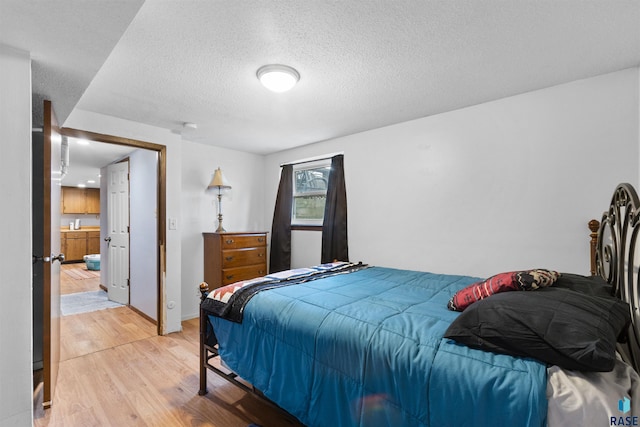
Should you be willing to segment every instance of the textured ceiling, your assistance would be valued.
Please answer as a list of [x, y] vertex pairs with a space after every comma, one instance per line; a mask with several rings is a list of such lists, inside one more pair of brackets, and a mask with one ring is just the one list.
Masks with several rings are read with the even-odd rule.
[[66, 119], [128, 26], [142, 4], [143, 0], [96, 1], [74, 0], [52, 0], [48, 1], [28, 0], [0, 0], [0, 43], [18, 49], [32, 53], [32, 82], [34, 117], [33, 121], [34, 127], [42, 127], [42, 99], [52, 100], [60, 121]]
[[[317, 0], [191, 1], [148, 0], [144, 3], [124, 1], [117, 2], [0, 0], [0, 25], [12, 22], [15, 9], [27, 8], [14, 26], [29, 32], [33, 15], [38, 15], [35, 5], [65, 6], [58, 27], [30, 37], [41, 40], [33, 56], [37, 66], [44, 69], [34, 77], [34, 87], [54, 93], [54, 103], [113, 116], [179, 131], [183, 122], [196, 122], [199, 129], [183, 131], [183, 139], [257, 153], [268, 153], [456, 109], [554, 85], [640, 65], [640, 1], [602, 0], [452, 0], [444, 1], [374, 0], [324, 1]], [[273, 94], [260, 86], [255, 74], [260, 65], [279, 62], [295, 67], [302, 76], [298, 85], [289, 93]], [[37, 59], [54, 54], [75, 64], [61, 71], [73, 87], [68, 101], [45, 82], [36, 84], [35, 79], [60, 71], [54, 64]], [[21, 45], [2, 27], [0, 42], [33, 51], [33, 47]], [[74, 24], [73, 37], [63, 37], [57, 33]], [[77, 104], [77, 93], [84, 91]]]

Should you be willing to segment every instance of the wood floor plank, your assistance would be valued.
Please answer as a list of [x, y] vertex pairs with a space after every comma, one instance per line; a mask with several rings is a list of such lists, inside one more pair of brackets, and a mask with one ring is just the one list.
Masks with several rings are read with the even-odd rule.
[[53, 406], [34, 422], [36, 427], [114, 426], [193, 427], [245, 427], [252, 423], [267, 427], [297, 427], [301, 426], [256, 397], [239, 389], [213, 374], [208, 374], [208, 395], [198, 396], [199, 384], [198, 370], [199, 360], [199, 322], [196, 318], [182, 323], [183, 331], [157, 337], [156, 326], [126, 306], [62, 317], [61, 326], [61, 363]]
[[85, 274], [78, 275], [72, 273], [75, 271], [87, 271], [85, 263], [73, 263], [71, 264], [62, 264], [61, 269], [61, 287], [60, 291], [62, 295], [66, 294], [83, 292], [96, 291], [100, 289], [100, 280], [99, 276], [96, 277], [95, 272], [90, 277], [84, 278], [80, 278], [80, 276], [85, 276]]

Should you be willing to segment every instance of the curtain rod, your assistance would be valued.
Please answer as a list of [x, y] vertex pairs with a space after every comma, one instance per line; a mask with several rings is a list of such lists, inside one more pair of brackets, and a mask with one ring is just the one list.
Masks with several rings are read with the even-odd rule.
[[290, 162], [282, 163], [281, 162], [280, 167], [282, 167], [286, 165], [295, 165], [314, 162], [319, 161], [332, 159], [335, 156], [344, 154], [344, 152], [337, 152], [335, 153], [331, 153], [331, 154], [308, 158]]

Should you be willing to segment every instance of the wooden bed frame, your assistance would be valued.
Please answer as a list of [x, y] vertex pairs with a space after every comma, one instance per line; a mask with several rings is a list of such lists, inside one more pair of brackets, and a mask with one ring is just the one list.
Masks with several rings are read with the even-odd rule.
[[[640, 199], [632, 186], [626, 183], [618, 185], [614, 193], [608, 210], [604, 212], [600, 221], [593, 219], [588, 224], [590, 231], [591, 275], [599, 275], [613, 286], [615, 295], [630, 305], [632, 322], [627, 333], [626, 343], [618, 343], [618, 350], [624, 360], [640, 373], [640, 310], [639, 306], [640, 292], [638, 287], [640, 280], [640, 246], [636, 256], [636, 249], [640, 232]], [[206, 343], [207, 327], [207, 315], [201, 308], [200, 313], [200, 384], [199, 395], [207, 395], [207, 369], [211, 371], [247, 392], [257, 395], [269, 404], [281, 411], [293, 420], [297, 420], [268, 399], [258, 390], [239, 380], [237, 375], [220, 364], [216, 366], [213, 362], [219, 355], [216, 346], [211, 346]], [[200, 283], [201, 302], [208, 296], [208, 284]]]

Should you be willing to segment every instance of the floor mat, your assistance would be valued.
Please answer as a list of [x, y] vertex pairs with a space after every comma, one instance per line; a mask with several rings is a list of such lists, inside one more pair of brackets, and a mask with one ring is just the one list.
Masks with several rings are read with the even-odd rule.
[[108, 297], [107, 292], [103, 290], [98, 291], [84, 292], [61, 295], [61, 314], [64, 316], [95, 311], [110, 308], [120, 307], [124, 305], [109, 300]]

